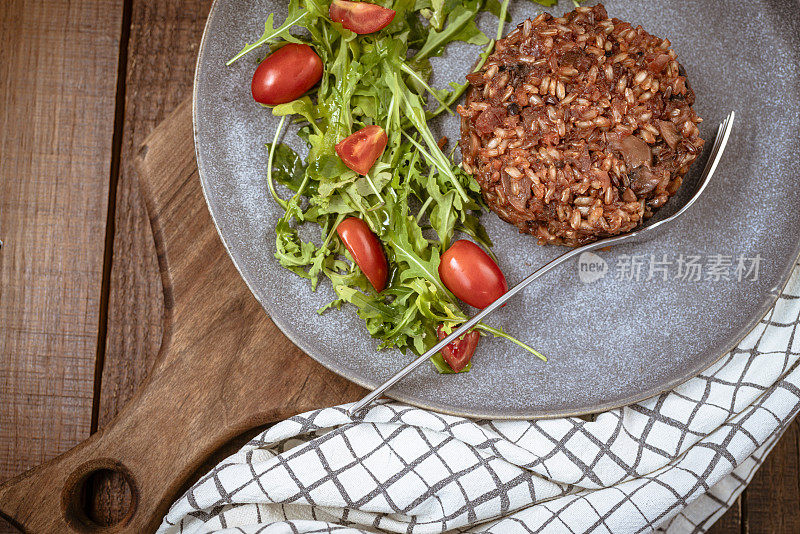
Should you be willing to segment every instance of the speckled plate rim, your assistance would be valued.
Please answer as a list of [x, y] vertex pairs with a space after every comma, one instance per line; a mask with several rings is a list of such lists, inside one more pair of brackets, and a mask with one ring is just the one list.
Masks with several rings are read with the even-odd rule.
[[[774, 306], [779, 296], [785, 289], [795, 267], [800, 260], [800, 241], [796, 241], [794, 252], [794, 261], [787, 265], [780, 274], [780, 284], [775, 291], [769, 293], [769, 298], [764, 299], [751, 320], [743, 325], [731, 338], [737, 340], [720, 350], [717, 356], [688, 371], [684, 376], [677, 377], [654, 389], [622, 399], [599, 404], [591, 409], [583, 410], [559, 410], [555, 408], [546, 412], [534, 411], [528, 414], [508, 414], [499, 416], [495, 413], [484, 413], [472, 410], [465, 412], [454, 410], [449, 406], [430, 402], [422, 402], [414, 397], [390, 390], [386, 393], [387, 397], [424, 409], [450, 415], [475, 419], [500, 419], [513, 420], [546, 419], [583, 416], [608, 411], [641, 402], [673, 389], [693, 378], [712, 366], [734, 349], [753, 331]], [[203, 195], [216, 230], [231, 260], [250, 291], [283, 334], [307, 355], [331, 371], [367, 389], [373, 390], [380, 384], [351, 375], [321, 359], [314, 356], [312, 347], [302, 339], [294, 334], [286, 321], [259, 298], [233, 253], [218, 223], [206, 185], [203, 159], [198, 141], [197, 107], [198, 79], [210, 25], [215, 15], [220, 0], [213, 0], [204, 28], [198, 52], [193, 82], [192, 103], [192, 121], [196, 160]], [[714, 348], [710, 348], [705, 352], [713, 352]]]

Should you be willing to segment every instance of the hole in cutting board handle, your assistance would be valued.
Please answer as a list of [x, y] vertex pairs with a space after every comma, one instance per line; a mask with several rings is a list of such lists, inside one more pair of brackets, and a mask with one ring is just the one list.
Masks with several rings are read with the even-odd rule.
[[[124, 465], [114, 459], [97, 459], [85, 463], [80, 466], [68, 477], [62, 490], [61, 503], [62, 512], [67, 522], [75, 531], [85, 533], [107, 533], [114, 532], [128, 524], [135, 513], [137, 508], [139, 493], [133, 475]], [[94, 482], [115, 480], [121, 481], [129, 495], [127, 510], [122, 512], [119, 519], [109, 524], [100, 523], [94, 514], [90, 512], [93, 494], [92, 490], [95, 486]]]

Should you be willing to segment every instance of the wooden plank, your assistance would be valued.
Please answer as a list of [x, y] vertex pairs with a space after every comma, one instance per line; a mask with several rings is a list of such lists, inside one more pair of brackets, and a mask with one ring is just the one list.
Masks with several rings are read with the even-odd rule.
[[745, 491], [746, 505], [744, 521], [746, 527], [741, 531], [751, 534], [795, 534], [800, 532], [800, 419], [796, 419], [785, 432], [781, 439], [764, 462]]
[[91, 524], [81, 501], [81, 481], [101, 468], [126, 472], [137, 504], [115, 532], [152, 532], [189, 478], [219, 448], [249, 429], [285, 418], [295, 413], [358, 399], [365, 390], [328, 371], [298, 350], [271, 322], [235, 270], [216, 233], [203, 199], [194, 159], [190, 108], [187, 101], [148, 137], [138, 159], [165, 289], [165, 340], [150, 375], [112, 423], [70, 451], [0, 486], [0, 512], [33, 532], [59, 532]]
[[98, 423], [100, 427], [109, 422], [132, 395], [152, 365], [161, 343], [163, 315], [163, 296], [153, 236], [139, 185], [135, 162], [138, 149], [149, 133], [191, 93], [196, 54], [210, 4], [210, 0], [176, 0], [157, 2], [136, 0], [133, 4], [128, 55], [124, 125], [115, 218], [115, 233], [109, 303], [106, 355], [103, 370]]
[[[134, 0], [132, 5], [130, 35], [128, 44], [124, 124], [115, 212], [115, 231], [108, 311], [108, 325], [99, 401], [96, 407], [98, 428], [102, 428], [113, 419], [146, 377], [158, 353], [163, 333], [163, 294], [153, 236], [139, 185], [135, 161], [137, 151], [148, 134], [179, 104], [191, 94], [197, 52], [211, 0], [178, 0], [160, 1]], [[118, 474], [95, 479], [89, 515], [100, 524], [109, 525], [122, 517], [129, 506], [129, 492]]]
[[89, 435], [97, 344], [112, 139], [113, 134], [122, 0], [87, 0], [82, 2], [5, 0], [0, 3], [0, 236], [5, 243], [0, 253], [0, 461], [0, 480], [6, 479], [59, 454]]

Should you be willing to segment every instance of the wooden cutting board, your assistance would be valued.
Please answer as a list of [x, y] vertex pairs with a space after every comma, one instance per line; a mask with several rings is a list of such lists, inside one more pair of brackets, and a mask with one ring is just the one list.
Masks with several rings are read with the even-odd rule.
[[[0, 485], [0, 513], [27, 533], [86, 532], [152, 532], [193, 473], [214, 451], [245, 431], [304, 411], [359, 399], [366, 391], [329, 371], [299, 350], [278, 330], [245, 285], [223, 247], [203, 199], [196, 165], [192, 129], [191, 102], [186, 100], [146, 139], [137, 156], [139, 177], [154, 234], [164, 290], [164, 339], [156, 362], [146, 382], [110, 425], [64, 454]], [[83, 486], [89, 476], [100, 469], [120, 470], [131, 488], [132, 506], [125, 519], [111, 527], [100, 527], [91, 522], [83, 511]]]

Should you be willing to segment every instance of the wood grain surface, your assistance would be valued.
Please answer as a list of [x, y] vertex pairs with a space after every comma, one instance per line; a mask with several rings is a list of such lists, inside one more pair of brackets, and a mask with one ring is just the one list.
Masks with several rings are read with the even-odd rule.
[[122, 0], [93, 0], [77, 2], [3, 0], [0, 4], [0, 239], [5, 243], [0, 251], [0, 478], [6, 479], [69, 449], [90, 435], [95, 367], [100, 326], [103, 271], [122, 12]]
[[325, 369], [294, 346], [269, 319], [236, 272], [217, 235], [202, 197], [194, 156], [190, 107], [188, 99], [146, 139], [135, 160], [155, 242], [164, 297], [163, 340], [149, 376], [113, 421], [72, 450], [0, 486], [0, 512], [32, 532], [96, 531], [97, 520], [86, 512], [85, 479], [100, 470], [120, 472], [131, 487], [131, 507], [120, 520], [119, 532], [153, 532], [171, 503], [206, 459], [232, 439], [258, 426], [308, 410], [355, 400], [366, 391]]
[[[0, 2], [0, 238], [4, 243], [0, 256], [0, 482], [62, 452], [109, 423], [146, 378], [156, 359], [163, 335], [164, 299], [154, 238], [137, 183], [139, 176], [135, 163], [140, 144], [161, 120], [190, 93], [196, 53], [210, 0], [27, 1], [7, 0]], [[712, 532], [800, 532], [800, 422], [794, 422], [735, 506], [713, 527]], [[120, 478], [99, 476], [89, 486], [86, 513], [100, 524], [109, 524], [123, 516], [128, 508]], [[349, 386], [341, 382], [331, 394], [347, 396]], [[221, 273], [242, 284], [231, 264]], [[305, 393], [298, 393], [292, 401], [301, 410]], [[17, 531], [0, 520], [0, 533]]]
[[[96, 416], [92, 431], [109, 423], [147, 376], [162, 341], [163, 299], [153, 236], [138, 182], [135, 160], [138, 149], [148, 134], [179, 104], [191, 95], [194, 70], [199, 39], [211, 4], [210, 0], [151, 1], [134, 0], [131, 5], [129, 37], [125, 59], [124, 125], [119, 162], [119, 173], [114, 214], [113, 268], [111, 272], [107, 314], [108, 320], [100, 386], [95, 404]], [[112, 475], [92, 480], [93, 498], [89, 514], [100, 524], [111, 524], [127, 510], [130, 498], [120, 477]]]

